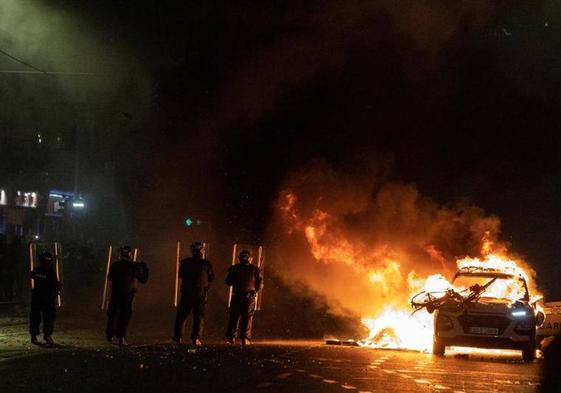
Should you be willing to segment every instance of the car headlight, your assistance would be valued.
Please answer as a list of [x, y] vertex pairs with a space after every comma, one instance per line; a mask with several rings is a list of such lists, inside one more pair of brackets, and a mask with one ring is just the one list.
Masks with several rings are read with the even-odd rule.
[[524, 318], [528, 316], [528, 312], [525, 310], [515, 310], [510, 314], [514, 317], [519, 318]]

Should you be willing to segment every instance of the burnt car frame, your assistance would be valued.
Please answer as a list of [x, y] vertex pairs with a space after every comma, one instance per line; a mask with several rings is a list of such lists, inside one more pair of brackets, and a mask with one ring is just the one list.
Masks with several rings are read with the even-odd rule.
[[[459, 280], [466, 280], [481, 281], [483, 285], [478, 284], [468, 287], [469, 295], [451, 296], [435, 309], [433, 345], [433, 354], [444, 355], [447, 346], [472, 347], [494, 349], [510, 349], [521, 350], [524, 361], [531, 361], [535, 359], [537, 346], [536, 330], [543, 322], [543, 314], [539, 311], [536, 303], [531, 301], [526, 281], [523, 276], [492, 270], [462, 269], [455, 274], [452, 284], [457, 285]], [[491, 285], [504, 283], [512, 280], [517, 281], [522, 295], [516, 299], [491, 296], [485, 296], [488, 289]]]

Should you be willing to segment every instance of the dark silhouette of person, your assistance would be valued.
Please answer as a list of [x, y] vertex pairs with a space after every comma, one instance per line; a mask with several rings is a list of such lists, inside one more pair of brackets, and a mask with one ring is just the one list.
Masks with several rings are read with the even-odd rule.
[[7, 239], [5, 235], [1, 233], [0, 234], [0, 277], [3, 277], [0, 281], [0, 297], [1, 299], [4, 295], [4, 285], [3, 278], [5, 273], [3, 272], [5, 271], [8, 260], [8, 252]]
[[544, 349], [544, 357], [545, 361], [543, 369], [543, 375], [540, 393], [557, 393], [561, 392], [561, 340], [558, 335], [551, 344]]
[[121, 247], [119, 259], [111, 264], [107, 278], [111, 283], [111, 296], [107, 312], [108, 318], [106, 331], [106, 335], [108, 342], [112, 342], [114, 336], [118, 337], [118, 346], [128, 346], [126, 339], [128, 325], [132, 315], [132, 305], [137, 289], [136, 281], [143, 284], [147, 282], [149, 274], [149, 270], [145, 262], [133, 262], [131, 256], [132, 251], [130, 246]]
[[52, 338], [56, 316], [56, 299], [61, 290], [61, 285], [57, 277], [52, 255], [48, 252], [44, 252], [39, 257], [39, 265], [31, 271], [31, 276], [33, 283], [30, 317], [30, 325], [31, 343], [38, 344], [37, 336], [39, 335], [41, 322], [43, 323], [43, 336], [46, 344], [51, 346], [55, 343]]
[[239, 323], [239, 335], [242, 345], [250, 345], [253, 319], [256, 307], [256, 295], [263, 285], [263, 279], [261, 270], [256, 266], [252, 264], [252, 257], [250, 251], [244, 250], [238, 255], [239, 263], [229, 267], [226, 280], [226, 284], [232, 287], [232, 296], [229, 311], [229, 319], [226, 334], [227, 341], [231, 344], [235, 344], [236, 333]]
[[182, 343], [182, 335], [186, 319], [192, 310], [193, 316], [193, 320], [191, 334], [192, 345], [200, 346], [205, 312], [207, 301], [207, 295], [210, 284], [215, 278], [211, 262], [204, 258], [204, 245], [200, 242], [195, 242], [192, 246], [192, 256], [181, 261], [178, 275], [181, 280], [181, 295], [179, 304], [177, 309], [173, 340], [178, 343]]

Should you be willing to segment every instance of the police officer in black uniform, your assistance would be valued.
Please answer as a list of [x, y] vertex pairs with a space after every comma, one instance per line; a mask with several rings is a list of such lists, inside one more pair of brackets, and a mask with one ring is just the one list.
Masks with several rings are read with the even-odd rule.
[[4, 294], [4, 286], [3, 279], [5, 275], [4, 271], [7, 266], [8, 258], [8, 254], [7, 239], [4, 234], [0, 233], [0, 299]]
[[145, 262], [133, 262], [131, 256], [132, 251], [130, 246], [124, 246], [120, 251], [120, 255], [119, 259], [111, 264], [107, 278], [111, 283], [111, 296], [107, 313], [108, 317], [106, 333], [107, 339], [110, 343], [115, 335], [118, 339], [119, 346], [127, 346], [126, 336], [128, 324], [132, 315], [132, 304], [137, 288], [137, 281], [143, 284], [148, 281], [149, 270]]
[[181, 296], [176, 315], [175, 326], [173, 340], [178, 343], [182, 343], [182, 335], [185, 321], [190, 312], [193, 311], [193, 321], [192, 325], [191, 338], [193, 345], [197, 346], [201, 345], [200, 336], [201, 338], [207, 299], [207, 295], [210, 284], [215, 278], [211, 262], [204, 258], [204, 245], [200, 242], [196, 242], [191, 246], [193, 256], [180, 261], [179, 276], [181, 280]]
[[542, 384], [540, 393], [556, 393], [561, 392], [561, 343], [560, 336], [557, 336], [556, 339], [543, 349], [543, 353], [545, 361], [543, 368]]
[[256, 266], [252, 264], [252, 257], [249, 251], [243, 249], [238, 256], [239, 260], [239, 264], [234, 265], [229, 268], [226, 280], [226, 284], [233, 287], [232, 297], [229, 312], [229, 320], [226, 335], [228, 343], [234, 344], [238, 322], [240, 322], [239, 335], [242, 345], [250, 345], [253, 316], [256, 308], [256, 295], [263, 285], [263, 278], [261, 270]]
[[34, 285], [32, 291], [30, 318], [30, 325], [31, 343], [38, 344], [37, 336], [40, 332], [40, 327], [42, 321], [43, 323], [43, 333], [46, 344], [50, 346], [55, 345], [51, 336], [54, 329], [54, 324], [56, 317], [56, 299], [61, 290], [61, 284], [57, 277], [52, 255], [48, 252], [44, 252], [39, 257], [40, 265], [32, 270], [31, 275]]

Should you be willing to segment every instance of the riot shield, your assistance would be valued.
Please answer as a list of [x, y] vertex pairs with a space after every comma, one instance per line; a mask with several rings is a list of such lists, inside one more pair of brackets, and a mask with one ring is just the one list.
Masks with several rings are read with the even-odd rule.
[[[237, 243], [233, 245], [232, 260], [232, 265], [236, 264], [238, 257], [238, 253], [244, 250], [248, 250], [254, 258], [252, 263], [259, 267], [263, 275], [264, 269], [264, 247], [255, 245]], [[263, 288], [256, 294], [255, 311], [260, 311], [262, 302]], [[229, 291], [228, 304], [228, 308], [230, 308], [231, 301], [233, 293], [233, 287], [230, 287]]]
[[[175, 272], [174, 301], [174, 307], [178, 307], [179, 289], [179, 270], [181, 258], [181, 241], [177, 241], [176, 246], [176, 255], [175, 265], [176, 267]], [[203, 247], [204, 251], [203, 255], [203, 259], [207, 259], [207, 257], [209, 250], [209, 243], [203, 241]]]
[[[101, 306], [101, 310], [107, 310], [109, 301], [108, 294], [108, 276], [112, 259], [112, 254], [113, 250], [112, 245], [109, 245], [108, 253], [106, 263], [104, 283], [103, 289]], [[136, 262], [138, 258], [139, 252], [138, 248], [133, 248], [133, 262]], [[133, 283], [133, 285], [136, 289], [137, 285], [136, 279]]]
[[[135, 263], [138, 261], [139, 255], [139, 250], [138, 248], [134, 248], [133, 251], [133, 256], [132, 260], [134, 264]], [[132, 282], [132, 285], [135, 290], [138, 289], [138, 282], [136, 278], [134, 278]]]
[[108, 277], [111, 262], [112, 256], [112, 245], [109, 245], [108, 254], [106, 262], [106, 265], [105, 274], [103, 291], [102, 295], [101, 310], [107, 310], [108, 304], [107, 299]]
[[[30, 242], [28, 252], [29, 250], [29, 267], [30, 273], [34, 270], [37, 265], [37, 256], [44, 252], [50, 252], [53, 256], [55, 260], [55, 271], [57, 280], [60, 282], [62, 289], [63, 281], [63, 269], [61, 255], [61, 246], [59, 242], [48, 243], [40, 242]], [[59, 293], [57, 296], [57, 306], [61, 308], [63, 304], [62, 297]], [[33, 278], [30, 278], [30, 285], [32, 290], [34, 287], [34, 282]]]
[[179, 280], [179, 270], [180, 260], [181, 246], [181, 242], [177, 240], [176, 247], [176, 256], [175, 267], [176, 267], [175, 272], [175, 276], [174, 297], [174, 307], [178, 307], [178, 302]]

